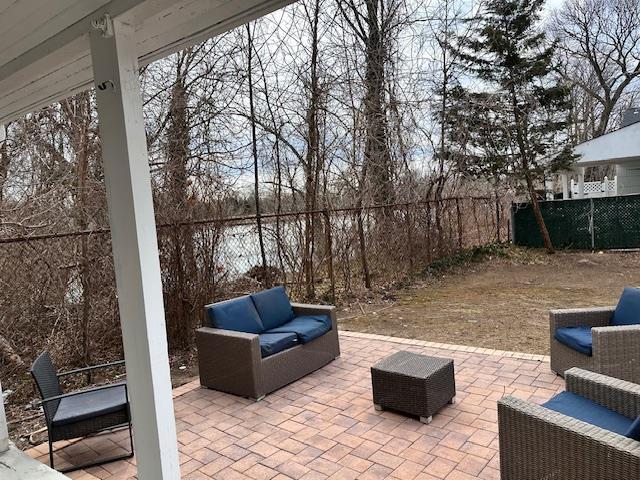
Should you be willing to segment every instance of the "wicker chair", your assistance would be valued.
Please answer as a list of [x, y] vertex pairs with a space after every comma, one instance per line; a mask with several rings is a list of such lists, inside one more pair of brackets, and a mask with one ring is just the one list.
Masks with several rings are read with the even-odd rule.
[[[501, 480], [628, 480], [640, 478], [640, 442], [562, 414], [533, 403], [512, 397], [506, 397], [498, 402], [499, 443], [501, 474]], [[630, 419], [640, 415], [640, 385], [576, 368], [565, 371], [566, 387], [568, 391], [589, 399]]]
[[[611, 319], [616, 307], [601, 307], [596, 308], [554, 310], [550, 311], [550, 340], [551, 370], [562, 376], [565, 371], [573, 367], [577, 367], [611, 376], [617, 378], [640, 384], [640, 325], [618, 326], [610, 326]], [[557, 341], [554, 336], [557, 329], [562, 327], [581, 326], [592, 326], [593, 355], [589, 356], [579, 352]]]
[[48, 352], [44, 352], [37, 357], [31, 368], [31, 373], [40, 392], [48, 433], [50, 467], [54, 469], [53, 442], [78, 438], [120, 427], [128, 427], [131, 448], [128, 454], [111, 457], [61, 470], [64, 473], [99, 465], [132, 457], [134, 453], [127, 385], [123, 382], [63, 394], [60, 384], [60, 378], [72, 375], [88, 373], [98, 369], [124, 365], [124, 360], [61, 373], [57, 373]]

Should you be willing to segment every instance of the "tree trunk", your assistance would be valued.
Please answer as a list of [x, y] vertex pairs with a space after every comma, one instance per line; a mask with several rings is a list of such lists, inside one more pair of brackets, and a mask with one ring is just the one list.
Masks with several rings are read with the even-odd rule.
[[307, 151], [304, 165], [305, 177], [305, 235], [303, 257], [303, 267], [305, 278], [306, 294], [307, 298], [313, 298], [315, 294], [313, 256], [314, 229], [315, 225], [314, 216], [311, 212], [317, 210], [317, 188], [320, 164], [319, 153], [318, 111], [320, 106], [320, 90], [318, 74], [318, 24], [320, 8], [320, 1], [316, 0], [312, 14], [308, 14], [311, 23], [312, 35], [309, 88], [309, 103], [306, 114], [307, 134]]
[[529, 175], [526, 175], [526, 181], [532, 205], [533, 212], [542, 237], [544, 247], [549, 254], [554, 254], [555, 252], [548, 230], [541, 211], [534, 185]]
[[173, 274], [168, 286], [170, 290], [167, 300], [167, 305], [170, 340], [174, 345], [181, 346], [187, 345], [190, 339], [192, 314], [193, 309], [189, 280], [196, 275], [193, 230], [191, 226], [181, 224], [192, 217], [191, 206], [189, 200], [189, 174], [188, 169], [190, 133], [189, 133], [187, 80], [191, 50], [186, 50], [179, 55], [176, 68], [176, 77], [172, 88], [169, 109], [169, 121], [167, 133], [166, 194], [166, 209], [170, 222], [175, 226], [167, 232], [169, 245], [168, 253], [170, 260], [167, 267]]
[[366, 38], [365, 49], [366, 60], [365, 87], [366, 91], [364, 100], [366, 129], [366, 138], [364, 160], [371, 177], [374, 202], [378, 204], [393, 203], [394, 199], [392, 180], [392, 163], [388, 145], [386, 111], [384, 104], [384, 89], [386, 56], [385, 41], [380, 19], [379, 0], [366, 0], [368, 37]]
[[249, 98], [252, 148], [252, 152], [254, 165], [254, 194], [255, 200], [256, 220], [263, 273], [262, 277], [266, 287], [271, 286], [271, 281], [266, 258], [262, 226], [259, 185], [259, 164], [257, 144], [256, 119], [255, 114], [253, 76], [252, 72], [253, 66], [253, 43], [250, 24], [246, 24], [248, 40], [248, 76]]

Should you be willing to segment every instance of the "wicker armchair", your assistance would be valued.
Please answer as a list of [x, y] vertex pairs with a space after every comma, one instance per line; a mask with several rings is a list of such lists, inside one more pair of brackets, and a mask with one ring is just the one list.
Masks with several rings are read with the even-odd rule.
[[[640, 442], [556, 412], [539, 405], [512, 397], [506, 397], [498, 402], [499, 443], [501, 480], [628, 480], [640, 478]], [[565, 371], [566, 387], [567, 391], [580, 395], [631, 419], [640, 415], [640, 386], [632, 383], [576, 368]]]
[[295, 315], [329, 315], [332, 327], [327, 333], [306, 344], [300, 344], [262, 359], [258, 334], [206, 327], [199, 328], [196, 332], [200, 382], [204, 387], [258, 400], [270, 393], [324, 366], [340, 356], [340, 351], [335, 306], [292, 304]]
[[53, 442], [78, 438], [120, 427], [128, 427], [131, 448], [129, 453], [59, 470], [65, 473], [132, 457], [134, 452], [130, 413], [126, 382], [115, 383], [63, 394], [60, 384], [60, 378], [78, 374], [83, 374], [99, 369], [124, 365], [122, 361], [88, 367], [58, 374], [47, 351], [37, 357], [30, 370], [42, 398], [42, 404], [48, 431], [50, 467], [54, 468]]
[[[550, 340], [551, 370], [562, 376], [565, 371], [573, 367], [577, 367], [640, 384], [640, 325], [618, 326], [609, 326], [615, 307], [600, 307], [598, 308], [555, 310], [550, 311]], [[556, 330], [561, 327], [581, 326], [592, 326], [592, 332], [593, 352], [592, 356], [585, 355], [557, 341], [554, 337]]]

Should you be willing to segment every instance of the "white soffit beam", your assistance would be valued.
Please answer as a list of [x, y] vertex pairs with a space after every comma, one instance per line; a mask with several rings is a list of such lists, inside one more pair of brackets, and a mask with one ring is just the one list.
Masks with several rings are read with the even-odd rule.
[[[50, 37], [16, 57], [0, 65], [0, 123], [5, 123], [78, 92], [92, 87], [93, 77], [88, 34], [92, 20], [102, 17], [105, 13], [135, 27], [138, 60], [141, 66], [217, 35], [237, 26], [265, 15], [294, 1], [292, 0], [112, 0], [107, 3], [103, 0], [91, 0], [92, 5], [104, 4], [97, 9], [59, 31], [52, 30]], [[24, 3], [29, 4], [36, 0], [0, 0], [14, 2], [17, 9]], [[66, 8], [71, 0], [58, 0]], [[65, 25], [57, 16], [57, 27]], [[76, 16], [85, 11], [75, 9]], [[24, 45], [30, 45], [27, 40], [21, 39]]]
[[632, 161], [636, 161], [640, 159], [640, 122], [639, 122], [603, 135], [578, 145], [574, 149], [574, 153], [580, 156], [575, 166], [587, 166], [609, 164], [622, 163]]

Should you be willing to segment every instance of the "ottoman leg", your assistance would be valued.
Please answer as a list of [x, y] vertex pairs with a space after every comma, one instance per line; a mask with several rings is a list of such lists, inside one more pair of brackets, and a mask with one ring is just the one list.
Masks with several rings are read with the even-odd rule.
[[382, 405], [378, 404], [374, 404], [374, 409], [377, 411], [383, 411], [383, 409]]
[[448, 403], [452, 405], [455, 404], [456, 400], [456, 397], [455, 396], [451, 398]]
[[432, 421], [432, 416], [424, 417], [421, 416], [419, 421], [425, 424], [430, 424]]

